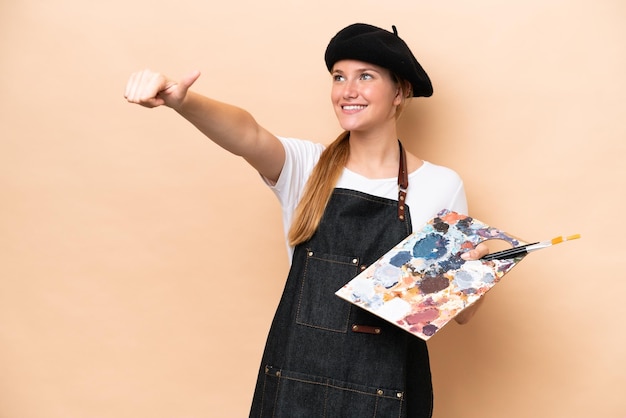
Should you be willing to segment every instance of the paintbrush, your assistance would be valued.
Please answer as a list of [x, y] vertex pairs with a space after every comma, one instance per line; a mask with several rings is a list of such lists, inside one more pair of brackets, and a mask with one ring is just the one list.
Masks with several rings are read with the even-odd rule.
[[531, 252], [564, 242], [580, 238], [581, 234], [577, 234], [565, 237], [562, 236], [556, 237], [551, 240], [528, 244], [492, 253], [484, 256], [481, 260], [509, 259], [525, 255]]

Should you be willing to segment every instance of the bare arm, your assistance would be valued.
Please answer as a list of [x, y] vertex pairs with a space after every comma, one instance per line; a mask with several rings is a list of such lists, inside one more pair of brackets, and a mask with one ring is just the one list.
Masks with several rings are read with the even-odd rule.
[[271, 180], [276, 181], [282, 169], [285, 158], [284, 149], [278, 138], [259, 125], [250, 113], [238, 107], [217, 101], [188, 90], [201, 74], [196, 71], [184, 77], [178, 82], [171, 80], [160, 74], [148, 70], [144, 70], [132, 74], [126, 86], [125, 96], [128, 101], [150, 108], [164, 105], [173, 109], [196, 127], [205, 135], [218, 145], [232, 153], [243, 157], [261, 174]]

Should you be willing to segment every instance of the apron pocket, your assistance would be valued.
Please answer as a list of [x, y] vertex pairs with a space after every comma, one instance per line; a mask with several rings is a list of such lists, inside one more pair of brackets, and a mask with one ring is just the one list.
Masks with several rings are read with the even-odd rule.
[[281, 417], [316, 418], [327, 417], [331, 418], [352, 417], [395, 418], [402, 416], [404, 401], [404, 396], [402, 391], [358, 385], [301, 373], [282, 370], [268, 365], [265, 370], [264, 392], [262, 417]]
[[317, 253], [312, 250], [308, 250], [303, 274], [296, 318], [296, 323], [330, 331], [346, 333], [348, 329], [351, 304], [336, 296], [335, 292], [358, 274], [359, 261], [357, 257], [340, 256]]

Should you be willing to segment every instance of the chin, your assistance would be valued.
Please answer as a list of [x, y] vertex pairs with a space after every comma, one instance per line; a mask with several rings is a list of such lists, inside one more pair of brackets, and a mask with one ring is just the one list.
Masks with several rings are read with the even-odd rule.
[[347, 121], [340, 119], [338, 121], [342, 129], [346, 131], [355, 131], [360, 129], [361, 125], [357, 123], [354, 123], [354, 121]]

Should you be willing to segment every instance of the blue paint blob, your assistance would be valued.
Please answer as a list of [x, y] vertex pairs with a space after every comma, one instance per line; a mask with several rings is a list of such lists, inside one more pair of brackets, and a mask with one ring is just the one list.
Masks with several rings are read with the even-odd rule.
[[472, 230], [472, 226], [473, 218], [469, 217], [466, 218], [462, 219], [461, 219], [457, 221], [456, 228], [464, 234], [467, 235], [473, 235]]
[[390, 259], [389, 263], [394, 266], [399, 267], [400, 267], [408, 262], [412, 259], [410, 252], [406, 251], [400, 251], [402, 252], [398, 252], [395, 256]]
[[417, 258], [430, 259], [435, 259], [443, 257], [447, 252], [446, 245], [448, 244], [448, 240], [441, 235], [434, 233], [427, 235], [418, 241], [413, 248], [413, 256]]
[[464, 291], [473, 287], [474, 282], [475, 278], [471, 273], [464, 271], [460, 271], [455, 274], [454, 281], [455, 284], [459, 290]]
[[460, 256], [461, 255], [456, 255], [454, 256], [449, 258], [449, 259], [441, 261], [439, 264], [442, 270], [446, 271], [459, 269], [465, 262]]

